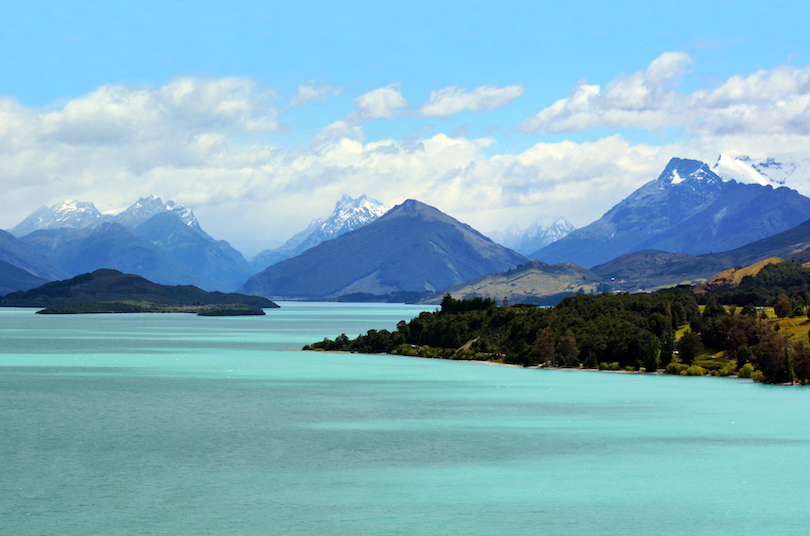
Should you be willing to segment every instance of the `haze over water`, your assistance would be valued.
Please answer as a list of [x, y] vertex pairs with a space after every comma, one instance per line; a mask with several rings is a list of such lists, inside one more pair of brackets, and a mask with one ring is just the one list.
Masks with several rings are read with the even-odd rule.
[[209, 318], [181, 315], [41, 316], [30, 310], [0, 309], [0, 526], [5, 534], [173, 534], [249, 535], [258, 534], [603, 534], [607, 535], [692, 534], [807, 534], [810, 461], [809, 389], [770, 387], [744, 380], [536, 370], [392, 356], [298, 352], [301, 345], [345, 332], [352, 337], [371, 328], [393, 329], [397, 321], [419, 314], [417, 306], [284, 303], [264, 317]]

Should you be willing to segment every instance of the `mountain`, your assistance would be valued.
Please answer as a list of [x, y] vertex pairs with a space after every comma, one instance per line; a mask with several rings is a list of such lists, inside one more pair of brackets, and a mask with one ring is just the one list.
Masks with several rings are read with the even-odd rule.
[[135, 274], [125, 274], [115, 270], [102, 269], [89, 273], [82, 274], [68, 280], [51, 282], [26, 292], [15, 292], [0, 299], [0, 306], [9, 307], [49, 307], [81, 304], [95, 302], [122, 301], [143, 301], [161, 304], [176, 305], [215, 304], [219, 305], [232, 304], [243, 304], [263, 308], [274, 308], [279, 306], [269, 300], [260, 297], [218, 292], [206, 292], [196, 287], [188, 285], [169, 286], [157, 284]]
[[524, 257], [493, 242], [473, 229], [434, 208], [415, 200], [407, 200], [372, 222], [332, 240], [325, 241], [293, 258], [282, 261], [251, 277], [238, 291], [270, 297], [324, 298], [359, 292], [382, 294], [400, 291], [435, 291], [489, 273], [503, 271], [529, 261]]
[[278, 248], [265, 250], [256, 255], [250, 262], [254, 272], [258, 272], [278, 262], [298, 255], [310, 248], [324, 241], [336, 238], [344, 234], [357, 229], [375, 220], [387, 212], [389, 208], [375, 199], [371, 199], [364, 195], [356, 199], [344, 195], [337, 203], [334, 211], [326, 220], [318, 219], [311, 222], [307, 228], [295, 235]]
[[810, 160], [794, 160], [790, 158], [783, 158], [777, 159], [769, 157], [757, 160], [744, 155], [733, 158], [727, 155], [721, 154], [712, 169], [716, 174], [726, 179], [732, 179], [739, 182], [766, 185], [770, 185], [775, 188], [785, 186], [796, 190], [803, 195], [810, 196]]
[[11, 292], [28, 290], [39, 286], [49, 281], [32, 274], [5, 261], [0, 260], [0, 297]]
[[95, 226], [104, 218], [92, 202], [82, 202], [74, 200], [65, 200], [50, 207], [42, 206], [33, 212], [16, 226], [8, 231], [19, 238], [36, 230], [47, 229], [72, 228], [81, 228]]
[[42, 230], [36, 231], [22, 238], [24, 242], [42, 254], [51, 258], [68, 273], [73, 276], [103, 268], [108, 268], [136, 274], [162, 284], [193, 284], [202, 288], [213, 289], [218, 285], [202, 274], [184, 265], [168, 253], [133, 231], [117, 223], [105, 222], [94, 228]]
[[445, 293], [449, 293], [456, 299], [467, 299], [475, 297], [490, 298], [500, 301], [505, 297], [511, 303], [532, 303], [553, 304], [545, 302], [555, 298], [557, 302], [564, 294], [573, 294], [581, 291], [588, 292], [596, 290], [596, 283], [601, 282], [603, 278], [592, 271], [567, 263], [550, 265], [537, 261], [531, 261], [504, 272], [488, 274], [466, 282], [448, 287], [439, 293], [439, 297], [427, 303], [438, 303]]
[[0, 230], [0, 261], [4, 261], [14, 266], [46, 280], [52, 280], [61, 279], [70, 275], [57, 264], [54, 260], [43, 254], [10, 233]]
[[730, 268], [748, 266], [773, 257], [789, 260], [810, 261], [810, 219], [793, 228], [732, 250], [696, 256], [682, 253], [676, 254], [655, 250], [645, 250], [624, 255], [591, 269], [608, 281], [612, 279], [616, 290], [652, 289], [683, 283], [696, 284]]
[[569, 221], [564, 218], [560, 217], [552, 221], [536, 220], [526, 229], [520, 230], [514, 226], [504, 231], [490, 233], [490, 239], [524, 255], [528, 255], [568, 235], [576, 229]]
[[569, 262], [588, 267], [604, 263], [620, 255], [648, 249], [698, 255], [715, 251], [726, 251], [789, 229], [810, 218], [810, 200], [793, 190], [757, 184], [743, 184], [733, 180], [725, 180], [716, 174], [704, 162], [673, 158], [658, 178], [644, 185], [611, 209], [600, 219], [533, 253], [529, 256], [548, 263]]
[[134, 232], [150, 241], [154, 245], [168, 253], [187, 268], [199, 273], [214, 283], [214, 289], [231, 291], [244, 283], [253, 272], [241, 253], [233, 248], [227, 241], [216, 241], [197, 226], [190, 225], [176, 213], [171, 211], [162, 211], [153, 216], [136, 228]]

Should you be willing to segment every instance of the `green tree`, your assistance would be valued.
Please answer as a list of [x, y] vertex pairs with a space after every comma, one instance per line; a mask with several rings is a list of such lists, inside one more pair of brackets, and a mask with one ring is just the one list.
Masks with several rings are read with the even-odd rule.
[[774, 303], [774, 311], [778, 318], [783, 318], [788, 317], [791, 313], [792, 309], [790, 299], [784, 293], [779, 295]]
[[565, 335], [560, 341], [558, 345], [558, 350], [562, 361], [565, 367], [573, 367], [578, 364], [577, 359], [579, 353], [579, 349], [572, 331], [568, 330]]
[[682, 337], [678, 343], [679, 355], [681, 362], [688, 365], [691, 365], [696, 357], [703, 351], [703, 344], [700, 335], [691, 331], [687, 331]]
[[555, 355], [556, 337], [554, 330], [549, 327], [546, 327], [538, 332], [531, 351], [536, 363], [556, 365]]

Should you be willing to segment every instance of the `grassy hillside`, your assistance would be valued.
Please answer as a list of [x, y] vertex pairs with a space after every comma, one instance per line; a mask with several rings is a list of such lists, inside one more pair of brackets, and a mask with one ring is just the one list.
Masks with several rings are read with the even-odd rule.
[[485, 275], [470, 281], [444, 289], [439, 297], [435, 297], [425, 303], [439, 303], [446, 292], [456, 299], [465, 299], [476, 297], [490, 298], [500, 301], [505, 298], [511, 303], [537, 303], [553, 305], [565, 295], [570, 295], [581, 291], [589, 293], [596, 290], [596, 284], [603, 280], [599, 275], [587, 269], [568, 263], [549, 265], [536, 260], [507, 271]]

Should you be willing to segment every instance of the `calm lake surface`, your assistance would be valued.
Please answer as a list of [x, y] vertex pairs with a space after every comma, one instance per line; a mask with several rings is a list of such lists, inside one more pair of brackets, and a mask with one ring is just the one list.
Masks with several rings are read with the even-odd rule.
[[535, 370], [392, 356], [299, 352], [300, 346], [345, 332], [351, 337], [372, 328], [393, 329], [397, 321], [417, 315], [421, 308], [403, 305], [287, 303], [263, 317], [208, 318], [177, 314], [42, 316], [28, 309], [0, 309], [0, 533], [19, 535], [163, 534], [170, 535], [757, 535], [810, 534], [810, 389], [762, 386], [746, 380]]

